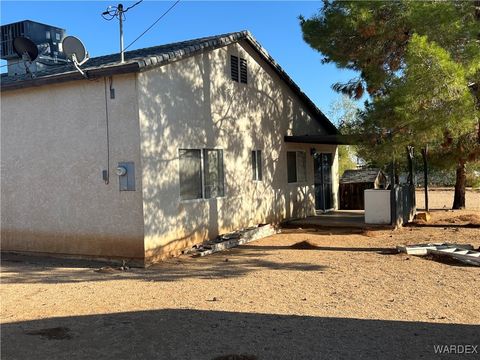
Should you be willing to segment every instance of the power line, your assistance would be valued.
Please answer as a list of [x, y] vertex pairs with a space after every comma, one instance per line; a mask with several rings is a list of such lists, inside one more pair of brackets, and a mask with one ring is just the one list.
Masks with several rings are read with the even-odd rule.
[[128, 7], [124, 10], [123, 11], [123, 12], [127, 12], [129, 10], [133, 8], [139, 4], [143, 2], [143, 0], [140, 0], [138, 1], [134, 4], [133, 5]]
[[120, 12], [117, 6], [108, 6], [106, 10], [101, 14], [102, 18], [108, 21], [110, 21], [114, 19], [114, 18], [118, 18], [123, 15], [121, 11]]
[[133, 8], [143, 2], [143, 0], [140, 0], [125, 9], [123, 9], [122, 3], [117, 6], [108, 6], [106, 10], [102, 13], [101, 14], [102, 18], [108, 21], [110, 21], [114, 19], [115, 18], [120, 19], [121, 16], [125, 22], [126, 18], [126, 17], [125, 13], [129, 10]]
[[161, 15], [156, 21], [143, 32], [133, 41], [123, 50], [126, 50], [138, 40], [146, 33], [152, 28], [166, 15], [182, 0], [177, 0], [174, 4]]

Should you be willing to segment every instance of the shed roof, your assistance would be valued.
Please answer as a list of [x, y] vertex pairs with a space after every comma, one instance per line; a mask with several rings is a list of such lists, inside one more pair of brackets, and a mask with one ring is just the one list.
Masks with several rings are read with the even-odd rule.
[[349, 170], [345, 170], [345, 171], [340, 179], [340, 183], [344, 184], [349, 183], [374, 183], [377, 178], [379, 174], [384, 173], [379, 169], [374, 169], [365, 169]]
[[[208, 51], [223, 47], [240, 41], [244, 39], [277, 74], [300, 99], [310, 111], [316, 120], [322, 124], [329, 134], [338, 134], [338, 130], [279, 65], [254, 38], [249, 31], [241, 31], [168, 44], [125, 52], [125, 63], [120, 63], [119, 53], [91, 58], [81, 67], [89, 78], [95, 78], [125, 73], [141, 72]], [[13, 90], [22, 88], [83, 79], [85, 78], [76, 70], [72, 64], [53, 66], [44, 71], [36, 73], [34, 78], [26, 76], [9, 77], [7, 73], [1, 75], [1, 91]]]

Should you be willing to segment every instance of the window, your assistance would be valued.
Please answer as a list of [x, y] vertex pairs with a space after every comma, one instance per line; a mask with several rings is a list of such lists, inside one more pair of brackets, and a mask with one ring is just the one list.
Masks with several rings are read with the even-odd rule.
[[302, 151], [298, 151], [296, 152], [297, 168], [297, 182], [305, 182], [306, 180], [306, 153]]
[[231, 67], [231, 79], [236, 82], [240, 82], [246, 84], [247, 84], [247, 61], [246, 59], [237, 57], [238, 56], [231, 55], [231, 59], [230, 63]]
[[233, 56], [232, 54], [231, 59], [231, 76], [232, 80], [238, 82], [239, 80], [239, 74], [238, 70], [239, 60], [237, 56]]
[[287, 161], [288, 181], [289, 183], [293, 183], [297, 181], [296, 157], [296, 152], [287, 152]]
[[180, 169], [180, 196], [182, 200], [186, 200], [202, 198], [202, 188], [201, 165], [201, 150], [189, 150], [179, 149]]
[[223, 150], [212, 150], [204, 149], [204, 198], [211, 198], [224, 196], [223, 165]]
[[224, 196], [223, 152], [222, 150], [204, 149], [179, 149], [180, 195], [181, 200], [188, 200], [206, 198], [211, 198]]
[[306, 182], [306, 153], [303, 151], [287, 151], [287, 171], [288, 183]]
[[262, 181], [262, 155], [261, 150], [253, 150], [251, 154], [252, 155], [251, 159], [252, 171], [252, 179], [255, 181]]

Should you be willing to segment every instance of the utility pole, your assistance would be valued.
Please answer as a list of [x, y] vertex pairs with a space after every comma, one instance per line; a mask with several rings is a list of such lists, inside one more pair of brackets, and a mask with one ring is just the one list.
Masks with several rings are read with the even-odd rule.
[[125, 62], [124, 57], [124, 48], [123, 29], [123, 4], [118, 4], [117, 8], [118, 12], [119, 23], [120, 33], [120, 56], [121, 54], [120, 62], [123, 63]]
[[110, 21], [116, 18], [119, 20], [120, 50], [120, 63], [125, 63], [124, 52], [124, 47], [123, 26], [124, 14], [130, 9], [136, 5], [142, 2], [144, 0], [139, 0], [135, 5], [128, 7], [124, 10], [123, 4], [120, 3], [116, 6], [108, 6], [106, 10], [101, 15], [105, 20]]

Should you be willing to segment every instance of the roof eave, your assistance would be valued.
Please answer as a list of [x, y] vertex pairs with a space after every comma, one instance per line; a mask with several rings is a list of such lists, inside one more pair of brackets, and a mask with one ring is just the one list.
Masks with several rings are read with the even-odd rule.
[[[96, 68], [90, 70], [86, 69], [87, 78], [94, 79], [101, 77], [142, 71], [145, 71], [193, 56], [208, 50], [209, 51], [226, 46], [241, 40], [246, 40], [250, 45], [260, 56], [263, 60], [267, 62], [277, 74], [303, 102], [316, 120], [325, 128], [330, 135], [340, 135], [339, 131], [292, 79], [281, 67], [255, 39], [249, 31], [244, 30], [215, 40], [210, 40], [198, 45], [193, 45], [183, 49], [167, 53], [157, 56], [151, 56], [133, 60], [124, 64], [120, 64], [108, 65]], [[71, 72], [59, 74], [4, 84], [1, 84], [1, 91], [14, 90], [27, 87], [39, 86], [56, 83], [85, 79], [78, 71], [72, 71]]]
[[50, 76], [46, 76], [5, 84], [1, 84], [1, 91], [17, 90], [28, 87], [36, 87], [51, 84], [55, 84], [77, 80], [94, 80], [102, 77], [135, 72], [139, 71], [141, 67], [138, 62], [130, 62], [132, 63], [118, 64], [89, 70], [85, 70], [86, 77], [77, 71], [73, 71], [59, 74], [54, 74]]
[[284, 136], [284, 142], [297, 143], [319, 144], [342, 145], [352, 145], [357, 143], [355, 138], [347, 135], [342, 135], [338, 133], [337, 134], [323, 135], [315, 135], [293, 136]]

